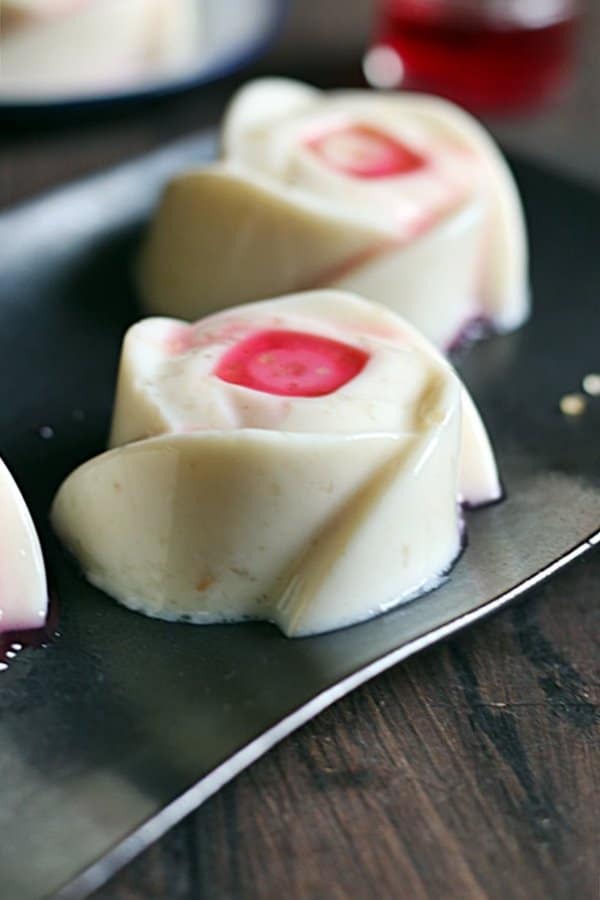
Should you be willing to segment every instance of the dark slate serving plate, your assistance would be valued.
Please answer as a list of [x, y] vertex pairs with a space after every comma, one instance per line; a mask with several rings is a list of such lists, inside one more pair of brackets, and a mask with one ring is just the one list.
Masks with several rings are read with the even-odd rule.
[[130, 284], [132, 252], [159, 186], [172, 170], [215, 153], [211, 136], [188, 141], [0, 215], [0, 362], [4, 401], [0, 407], [0, 451], [18, 479], [39, 525], [59, 599], [59, 634], [46, 649], [22, 651], [0, 675], [0, 874], [3, 896], [16, 900], [82, 897], [273, 744], [347, 691], [394, 663], [504, 605], [600, 541], [600, 400], [591, 401], [586, 415], [570, 420], [557, 410], [560, 396], [577, 388], [584, 373], [600, 368], [600, 265], [595, 224], [600, 220], [600, 197], [589, 191], [522, 164], [517, 167], [531, 225], [535, 316], [522, 332], [483, 343], [464, 355], [459, 365], [485, 416], [496, 445], [508, 497], [502, 504], [468, 514], [471, 541], [447, 583], [440, 590], [368, 623], [325, 636], [289, 641], [267, 624], [197, 627], [152, 621], [123, 609], [84, 583], [48, 532], [47, 511], [60, 480], [77, 464], [102, 450], [106, 436], [121, 336], [138, 314]]

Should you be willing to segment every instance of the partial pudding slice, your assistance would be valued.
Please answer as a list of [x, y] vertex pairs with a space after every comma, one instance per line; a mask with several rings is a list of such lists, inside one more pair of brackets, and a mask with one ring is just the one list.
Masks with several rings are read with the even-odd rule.
[[360, 91], [325, 94], [304, 85], [279, 78], [250, 82], [233, 100], [223, 123], [223, 162], [179, 175], [169, 185], [159, 205], [140, 259], [139, 280], [143, 300], [150, 312], [192, 318], [230, 305], [295, 290], [326, 286], [351, 290], [385, 304], [408, 319], [438, 346], [447, 349], [478, 322], [502, 332], [519, 326], [528, 315], [527, 248], [523, 214], [513, 179], [493, 140], [471, 116], [453, 105], [433, 97]]
[[0, 633], [41, 628], [46, 621], [48, 597], [45, 569], [39, 539], [25, 502], [7, 467], [0, 461]]
[[451, 367], [412, 327], [384, 308], [343, 292], [319, 291], [239, 307], [190, 325], [171, 319], [147, 319], [130, 328], [123, 347], [109, 451], [76, 470], [61, 487], [51, 513], [56, 530], [80, 562], [90, 580], [127, 605], [153, 616], [207, 622], [260, 618], [276, 622], [288, 636], [325, 631], [365, 619], [437, 585], [460, 551], [462, 536], [461, 500], [476, 504], [498, 499], [500, 490], [493, 454], [479, 415]]

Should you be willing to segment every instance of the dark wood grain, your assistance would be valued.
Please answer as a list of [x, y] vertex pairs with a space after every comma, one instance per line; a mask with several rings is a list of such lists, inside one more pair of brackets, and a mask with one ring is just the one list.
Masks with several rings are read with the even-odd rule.
[[[359, 689], [277, 747], [98, 891], [94, 900], [258, 900], [344, 898], [400, 898], [406, 900], [598, 900], [600, 777], [598, 634], [600, 553], [556, 577], [524, 602], [442, 646], [435, 647]], [[0, 205], [10, 204], [56, 184], [142, 152], [213, 121], [237, 83], [233, 78], [215, 89], [94, 117], [32, 126], [3, 122], [0, 149]], [[302, 73], [323, 84], [349, 83], [358, 77], [354, 63], [345, 70]]]
[[598, 637], [600, 557], [599, 553], [558, 576], [524, 602], [442, 646], [435, 647], [365, 685], [278, 746], [94, 895], [94, 900], [183, 900], [191, 897], [274, 900], [278, 898], [406, 898], [410, 900], [595, 900], [598, 896], [598, 849], [600, 809], [600, 682]]

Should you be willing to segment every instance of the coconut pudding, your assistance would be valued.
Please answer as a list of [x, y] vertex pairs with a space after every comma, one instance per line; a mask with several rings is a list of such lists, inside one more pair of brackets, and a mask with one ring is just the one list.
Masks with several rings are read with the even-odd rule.
[[449, 348], [477, 322], [502, 332], [518, 327], [528, 315], [527, 248], [522, 208], [514, 182], [504, 159], [488, 134], [470, 115], [446, 101], [424, 95], [354, 91], [324, 93], [296, 82], [277, 78], [254, 81], [237, 93], [225, 117], [222, 136], [223, 158], [219, 163], [181, 173], [167, 186], [150, 227], [139, 264], [139, 286], [147, 311], [191, 319], [232, 305], [293, 291], [324, 287], [352, 290], [382, 303], [408, 319], [439, 347]]
[[48, 594], [44, 564], [39, 540], [27, 506], [15, 482], [5, 464], [0, 459], [0, 546], [2, 550], [2, 564], [0, 568], [0, 633], [22, 631], [41, 628], [47, 619]]
[[0, 18], [0, 97], [15, 99], [48, 98], [133, 88], [141, 82], [175, 74], [192, 65], [197, 58], [201, 31], [202, 13], [199, 0], [2, 0]]
[[437, 585], [461, 550], [462, 526], [460, 503], [480, 504], [499, 498], [500, 488], [492, 449], [476, 409], [453, 369], [415, 329], [385, 308], [348, 293], [319, 291], [234, 308], [192, 324], [165, 318], [144, 319], [129, 330], [123, 346], [109, 449], [68, 476], [53, 503], [52, 518], [56, 531], [77, 558], [89, 580], [128, 606], [159, 618], [215, 622], [255, 618], [273, 621], [289, 636], [321, 632], [363, 620]]

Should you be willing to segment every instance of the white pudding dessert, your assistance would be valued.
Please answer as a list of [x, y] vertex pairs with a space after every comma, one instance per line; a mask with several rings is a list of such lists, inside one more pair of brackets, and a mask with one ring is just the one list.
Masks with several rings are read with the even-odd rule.
[[55, 530], [78, 559], [89, 580], [126, 605], [156, 617], [206, 622], [267, 619], [293, 636], [326, 631], [366, 619], [437, 585], [462, 547], [461, 501], [476, 505], [498, 499], [501, 492], [492, 449], [476, 409], [453, 369], [415, 329], [385, 308], [345, 292], [316, 291], [234, 308], [192, 324], [165, 318], [145, 319], [128, 330], [122, 353], [109, 451], [81, 466], [61, 486], [51, 511]]
[[132, 88], [144, 81], [175, 74], [191, 66], [198, 54], [202, 23], [200, 0], [2, 0], [0, 18], [0, 96], [13, 100], [58, 97]]
[[192, 319], [229, 306], [294, 291], [325, 287], [351, 290], [384, 304], [409, 320], [440, 348], [450, 348], [476, 321], [502, 332], [518, 327], [528, 315], [527, 244], [522, 208], [512, 175], [491, 137], [470, 115], [447, 101], [425, 95], [352, 91], [325, 93], [299, 83], [282, 79], [265, 79], [249, 83], [234, 98], [225, 117], [222, 137], [223, 160], [177, 175], [166, 188], [148, 232], [139, 265], [139, 285], [143, 302], [148, 312]]
[[4, 463], [0, 459], [0, 544], [2, 555], [2, 563], [0, 567], [0, 633], [42, 628], [46, 620], [48, 601], [48, 594], [45, 570], [42, 553], [36, 530], [25, 502], [12, 476]]

